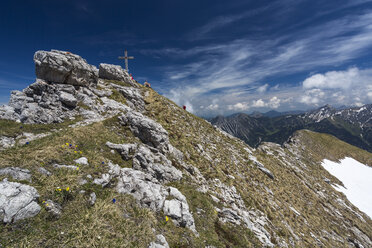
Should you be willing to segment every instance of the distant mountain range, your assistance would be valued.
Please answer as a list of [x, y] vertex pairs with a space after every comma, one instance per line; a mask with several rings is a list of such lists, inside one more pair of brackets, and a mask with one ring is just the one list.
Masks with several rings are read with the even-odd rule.
[[209, 120], [213, 124], [219, 127], [223, 130], [243, 140], [248, 144], [255, 147], [264, 141], [268, 141], [283, 144], [296, 130], [307, 129], [319, 132], [331, 134], [346, 142], [371, 152], [372, 150], [372, 103], [361, 107], [352, 107], [334, 108], [330, 105], [326, 105], [317, 109], [301, 113], [302, 111], [282, 113], [273, 110], [263, 114], [257, 112], [250, 114], [239, 113], [227, 117], [219, 116]]

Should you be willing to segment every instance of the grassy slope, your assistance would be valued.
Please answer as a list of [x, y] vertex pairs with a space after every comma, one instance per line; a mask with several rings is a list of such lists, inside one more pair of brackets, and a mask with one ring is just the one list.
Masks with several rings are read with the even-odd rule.
[[[196, 237], [187, 229], [176, 227], [170, 222], [166, 222], [162, 213], [156, 214], [146, 209], [139, 208], [131, 196], [119, 195], [111, 188], [101, 189], [90, 182], [83, 186], [78, 185], [79, 180], [89, 174], [96, 178], [107, 169], [101, 162], [113, 161], [124, 167], [130, 166], [130, 162], [124, 162], [118, 154], [112, 154], [104, 144], [107, 140], [116, 143], [125, 143], [140, 142], [127, 129], [120, 126], [116, 117], [103, 122], [73, 129], [62, 123], [57, 127], [45, 125], [22, 125], [24, 130], [32, 131], [36, 129], [46, 132], [52, 128], [63, 129], [52, 135], [30, 143], [30, 145], [19, 146], [0, 152], [0, 167], [15, 166], [31, 169], [33, 176], [31, 185], [38, 189], [40, 196], [40, 206], [43, 200], [50, 199], [60, 202], [63, 206], [63, 213], [60, 219], [52, 219], [44, 209], [36, 217], [10, 225], [0, 225], [0, 243], [4, 246], [37, 247], [146, 247], [155, 237], [152, 228], [156, 228], [156, 234], [163, 233], [171, 247], [202, 247], [206, 245], [213, 245], [217, 247], [260, 247], [260, 243], [248, 229], [220, 223], [214, 207], [222, 207], [220, 203], [215, 203], [208, 195], [196, 191], [197, 185], [185, 177], [180, 182], [169, 184], [176, 187], [186, 196], [195, 220], [200, 237]], [[224, 136], [205, 121], [183, 110], [167, 99], [159, 95], [150, 89], [142, 89], [148, 92], [146, 103], [147, 115], [162, 124], [169, 133], [171, 143], [185, 154], [186, 162], [198, 168], [206, 178], [218, 178], [227, 185], [234, 185], [248, 208], [260, 210], [266, 214], [274, 225], [268, 229], [288, 242], [291, 235], [283, 220], [299, 235], [303, 234], [302, 241], [295, 242], [298, 247], [314, 247], [316, 240], [310, 236], [310, 231], [318, 236], [322, 229], [336, 232], [343, 237], [350, 234], [340, 225], [340, 221], [323, 210], [321, 201], [314, 194], [314, 190], [300, 181], [306, 177], [280, 162], [278, 156], [271, 156], [260, 150], [256, 150], [256, 155], [274, 174], [277, 179], [271, 180], [249, 162], [244, 142]], [[73, 160], [81, 156], [79, 152], [88, 158], [91, 166], [81, 166], [79, 171], [56, 170], [51, 167], [52, 163], [73, 164]], [[371, 233], [371, 221], [362, 224], [352, 213], [340, 210], [345, 217], [367, 233]], [[2, 135], [14, 136], [18, 132], [19, 124], [0, 121]], [[335, 194], [333, 189], [321, 180], [321, 175], [314, 174], [314, 179], [306, 178], [311, 185], [320, 184], [331, 194]], [[91, 208], [87, 202], [89, 193], [93, 191], [97, 194], [97, 203]], [[49, 177], [43, 176], [37, 170], [40, 165], [54, 173]], [[322, 241], [325, 247], [343, 247], [338, 241]], [[58, 187], [71, 189], [65, 198], [54, 190]], [[322, 171], [321, 167], [315, 163], [309, 162], [311, 172]], [[200, 143], [211, 158], [201, 155], [196, 145]], [[77, 155], [73, 149], [62, 147], [65, 143], [71, 143], [77, 146]], [[302, 216], [295, 215], [288, 207], [291, 206], [300, 211]], [[286, 155], [291, 159], [291, 151], [285, 150]], [[85, 190], [87, 194], [79, 194], [79, 190]], [[265, 188], [272, 189], [273, 197]], [[116, 204], [111, 203], [113, 198], [117, 199]], [[236, 179], [232, 179], [227, 176], [232, 174]], [[204, 210], [198, 215], [198, 209]], [[328, 202], [335, 204], [331, 198]], [[179, 167], [175, 161], [174, 166]], [[293, 159], [293, 164], [298, 163]]]

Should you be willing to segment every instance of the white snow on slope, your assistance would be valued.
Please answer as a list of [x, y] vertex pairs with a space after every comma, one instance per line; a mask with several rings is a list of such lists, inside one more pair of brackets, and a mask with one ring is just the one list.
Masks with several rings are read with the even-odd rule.
[[346, 157], [338, 163], [325, 159], [323, 160], [322, 165], [328, 172], [339, 179], [344, 184], [345, 188], [341, 186], [337, 187], [333, 187], [337, 190], [345, 194], [349, 201], [365, 213], [372, 219], [372, 168], [361, 163], [357, 161], [352, 158]]

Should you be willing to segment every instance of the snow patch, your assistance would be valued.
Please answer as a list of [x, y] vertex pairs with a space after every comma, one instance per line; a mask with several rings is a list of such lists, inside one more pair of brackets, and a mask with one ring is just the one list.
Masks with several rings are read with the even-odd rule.
[[335, 189], [343, 193], [344, 193], [348, 200], [362, 211], [366, 213], [371, 219], [372, 215], [372, 173], [372, 168], [361, 163], [357, 161], [352, 158], [346, 157], [338, 163], [325, 159], [323, 160], [322, 165], [328, 172], [339, 179], [344, 184], [345, 188], [340, 186]]

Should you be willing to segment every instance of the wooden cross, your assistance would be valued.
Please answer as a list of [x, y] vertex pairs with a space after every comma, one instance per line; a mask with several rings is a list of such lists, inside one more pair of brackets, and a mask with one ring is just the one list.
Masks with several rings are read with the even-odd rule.
[[128, 60], [130, 59], [134, 59], [134, 58], [133, 56], [129, 56], [128, 58], [127, 50], [125, 50], [125, 54], [124, 55], [126, 56], [122, 57], [124, 56], [119, 56], [118, 59], [124, 59], [125, 61], [125, 68], [126, 72], [129, 72], [128, 67]]

